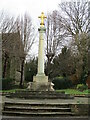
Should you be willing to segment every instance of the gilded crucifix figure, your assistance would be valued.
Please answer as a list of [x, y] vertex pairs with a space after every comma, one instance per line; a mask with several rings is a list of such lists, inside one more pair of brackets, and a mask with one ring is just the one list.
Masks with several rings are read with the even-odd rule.
[[47, 18], [42, 11], [41, 16], [37, 17], [40, 18], [41, 18], [41, 22], [40, 24], [43, 28], [44, 24], [44, 19]]

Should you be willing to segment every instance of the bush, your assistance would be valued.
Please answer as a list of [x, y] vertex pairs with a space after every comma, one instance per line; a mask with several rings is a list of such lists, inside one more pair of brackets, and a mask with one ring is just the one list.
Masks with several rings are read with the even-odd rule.
[[55, 77], [52, 81], [54, 84], [54, 89], [63, 89], [70, 88], [72, 85], [71, 79], [70, 81], [67, 77]]
[[78, 83], [77, 88], [79, 91], [83, 91], [87, 89], [89, 87], [87, 85], [83, 84], [79, 84]]
[[2, 81], [2, 90], [8, 90], [13, 88], [15, 84], [15, 80], [10, 78], [3, 78]]

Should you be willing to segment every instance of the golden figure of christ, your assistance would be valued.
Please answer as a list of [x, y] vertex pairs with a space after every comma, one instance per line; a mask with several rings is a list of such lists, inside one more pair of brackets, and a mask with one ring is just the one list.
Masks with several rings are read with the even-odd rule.
[[37, 17], [40, 18], [41, 18], [41, 22], [40, 24], [43, 28], [44, 24], [44, 19], [47, 18], [42, 11], [41, 16]]

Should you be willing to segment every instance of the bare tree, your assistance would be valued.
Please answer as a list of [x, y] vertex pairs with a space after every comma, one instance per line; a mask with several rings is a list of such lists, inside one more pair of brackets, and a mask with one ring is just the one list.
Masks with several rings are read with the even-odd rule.
[[64, 34], [61, 22], [60, 19], [61, 21], [58, 11], [53, 11], [53, 13], [49, 14], [48, 12], [47, 19], [46, 34], [47, 44], [46, 51], [47, 61], [48, 59], [47, 64], [47, 68], [48, 70], [47, 71], [49, 76], [50, 72], [50, 68], [48, 67], [50, 67], [50, 63], [51, 63], [54, 57], [60, 50], [60, 48], [62, 44], [62, 40], [64, 36]]
[[[85, 0], [83, 2], [83, 0], [80, 2], [64, 2], [59, 5], [60, 9], [60, 11], [61, 9], [63, 14], [62, 17], [62, 23], [63, 27], [66, 31], [68, 35], [68, 36], [72, 38], [72, 42], [74, 46], [75, 50], [75, 53], [79, 56], [77, 57], [79, 62], [76, 62], [81, 64], [78, 64], [82, 70], [81, 71], [83, 72], [79, 73], [79, 76], [81, 73], [81, 77], [84, 72], [84, 76], [83, 74], [84, 77], [86, 73], [87, 75], [86, 65], [87, 67], [86, 63], [87, 65], [87, 57], [88, 47], [88, 43], [89, 39], [88, 38], [89, 28], [90, 22], [87, 20], [89, 20], [88, 7], [89, 3]], [[78, 71], [80, 71], [78, 65], [77, 68], [78, 66]]]
[[[3, 12], [0, 19], [1, 20], [0, 24], [1, 28], [0, 30], [3, 34], [2, 35], [3, 39], [2, 43], [3, 51], [5, 54], [3, 54], [5, 59], [3, 60], [5, 60], [4, 69], [5, 69], [4, 71], [4, 75], [5, 75], [7, 59], [9, 57], [12, 63], [13, 62], [14, 64], [14, 61], [11, 60], [19, 61], [18, 62], [17, 68], [18, 67], [22, 70], [20, 70], [21, 74], [20, 86], [22, 87], [24, 78], [24, 65], [25, 61], [30, 49], [33, 44], [35, 40], [35, 36], [34, 33], [35, 33], [31, 18], [28, 14], [25, 14], [25, 15], [21, 17], [19, 15], [15, 20], [14, 17], [10, 17], [9, 15], [7, 20], [7, 16], [3, 17], [2, 18], [3, 14]], [[22, 66], [20, 67], [19, 67], [19, 63]], [[12, 66], [11, 66], [12, 68], [14, 67]]]
[[0, 13], [0, 33], [7, 33], [5, 32], [10, 33], [12, 31], [15, 21], [15, 17], [11, 16], [9, 16], [11, 15], [7, 13], [2, 10]]
[[89, 31], [89, 29], [88, 28], [90, 23], [88, 21], [89, 17], [88, 12], [88, 2], [85, 0], [84, 2], [83, 0], [80, 2], [64, 2], [59, 5], [60, 9], [61, 9], [64, 15], [62, 15], [62, 21], [63, 27], [67, 30], [68, 34], [73, 36], [74, 38], [75, 36], [75, 35], [79, 34], [83, 32], [88, 33]]
[[34, 35], [35, 32], [34, 27], [33, 27], [31, 18], [27, 13], [22, 17], [20, 18], [22, 19], [18, 18], [17, 19], [16, 23], [17, 29], [16, 30], [20, 32], [20, 36], [22, 43], [21, 42], [22, 46], [21, 44], [21, 50], [20, 57], [22, 62], [21, 63], [21, 75], [20, 86], [22, 86], [24, 78], [24, 64], [29, 52], [31, 48], [34, 43], [35, 39], [35, 33]]

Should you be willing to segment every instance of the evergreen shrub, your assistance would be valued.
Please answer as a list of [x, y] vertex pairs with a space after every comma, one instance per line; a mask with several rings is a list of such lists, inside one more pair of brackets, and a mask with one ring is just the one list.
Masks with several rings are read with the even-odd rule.
[[2, 90], [9, 90], [13, 88], [15, 84], [15, 80], [10, 78], [3, 78], [2, 81]]
[[72, 87], [72, 81], [70, 80], [66, 77], [60, 77], [62, 76], [58, 77], [55, 77], [52, 81], [54, 84], [54, 89], [66, 89]]
[[89, 88], [88, 87], [88, 86], [84, 84], [79, 84], [78, 83], [77, 88], [79, 91], [83, 91]]

